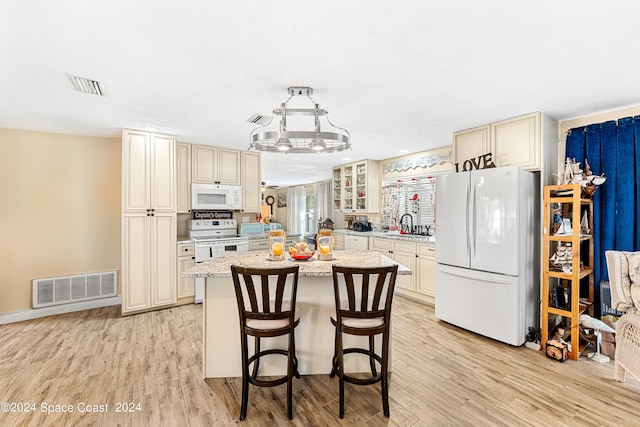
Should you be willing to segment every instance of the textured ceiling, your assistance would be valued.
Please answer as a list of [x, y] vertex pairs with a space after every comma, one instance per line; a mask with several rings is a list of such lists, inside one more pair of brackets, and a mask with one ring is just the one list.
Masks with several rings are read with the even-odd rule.
[[[270, 185], [284, 186], [329, 179], [331, 165], [343, 163], [343, 157], [380, 159], [399, 156], [401, 148], [413, 152], [450, 145], [451, 132], [539, 110], [559, 120], [640, 103], [640, 58], [635, 49], [640, 2], [486, 0], [482, 1], [374, 0], [369, 1], [335, 0], [224, 1], [186, 0], [57, 0], [3, 0], [0, 9], [0, 127], [99, 136], [118, 136], [121, 128], [155, 127], [160, 132], [176, 135], [179, 141], [245, 149], [252, 126], [244, 121], [253, 113], [268, 114], [288, 97], [287, 86], [313, 86], [315, 100], [330, 111], [332, 122], [351, 131], [353, 151], [328, 155], [263, 155], [263, 179]], [[74, 92], [66, 73], [99, 80], [107, 92], [106, 98]]]

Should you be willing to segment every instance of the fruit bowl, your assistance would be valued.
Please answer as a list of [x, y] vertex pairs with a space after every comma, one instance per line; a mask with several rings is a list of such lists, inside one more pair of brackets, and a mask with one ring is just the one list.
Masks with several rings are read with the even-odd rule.
[[300, 253], [296, 253], [290, 252], [290, 256], [295, 260], [307, 260], [311, 258], [315, 253], [315, 251], [311, 251], [313, 252]]

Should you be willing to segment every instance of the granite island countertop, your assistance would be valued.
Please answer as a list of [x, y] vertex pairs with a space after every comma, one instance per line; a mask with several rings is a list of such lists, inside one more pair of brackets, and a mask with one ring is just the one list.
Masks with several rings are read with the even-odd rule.
[[196, 266], [182, 273], [182, 277], [189, 278], [220, 278], [231, 277], [230, 266], [234, 264], [248, 267], [267, 268], [282, 267], [294, 265], [300, 265], [299, 276], [327, 277], [332, 276], [332, 264], [347, 266], [378, 267], [399, 264], [398, 275], [409, 275], [413, 274], [411, 270], [403, 265], [378, 252], [372, 251], [349, 251], [341, 250], [333, 252], [334, 259], [330, 261], [321, 261], [317, 259], [317, 252], [310, 260], [302, 261], [296, 261], [285, 255], [285, 261], [272, 261], [268, 260], [269, 251], [231, 252], [217, 254], [211, 259]]

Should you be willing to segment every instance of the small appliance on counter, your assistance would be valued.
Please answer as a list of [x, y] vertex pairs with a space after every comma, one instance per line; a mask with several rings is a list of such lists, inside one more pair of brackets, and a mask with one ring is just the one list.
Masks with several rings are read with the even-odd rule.
[[371, 231], [372, 229], [371, 223], [368, 221], [354, 221], [351, 226], [351, 231], [364, 232]]
[[259, 222], [252, 223], [240, 223], [240, 233], [238, 233], [242, 236], [246, 236], [250, 239], [257, 239], [262, 238], [267, 239], [267, 234], [264, 228], [264, 224]]

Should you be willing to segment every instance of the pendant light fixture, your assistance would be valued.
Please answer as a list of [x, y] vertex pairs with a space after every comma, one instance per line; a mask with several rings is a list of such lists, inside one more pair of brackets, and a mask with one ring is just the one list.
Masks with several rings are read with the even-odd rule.
[[[328, 118], [328, 111], [321, 108], [311, 97], [313, 89], [309, 87], [301, 87], [295, 86], [288, 88], [289, 98], [278, 108], [274, 109], [272, 118], [264, 125], [254, 129], [250, 135], [250, 144], [249, 149], [268, 152], [299, 153], [328, 153], [339, 152], [350, 148], [350, 134], [346, 129], [335, 126]], [[287, 117], [297, 116], [301, 119], [313, 117], [313, 122], [309, 121], [309, 130], [291, 130], [287, 128]], [[289, 108], [289, 102], [296, 96], [306, 96], [314, 108]], [[281, 116], [278, 130], [266, 130], [275, 116]], [[335, 130], [330, 132], [321, 130], [321, 117]], [[254, 114], [248, 121], [252, 123], [257, 123], [256, 117], [263, 117]]]

